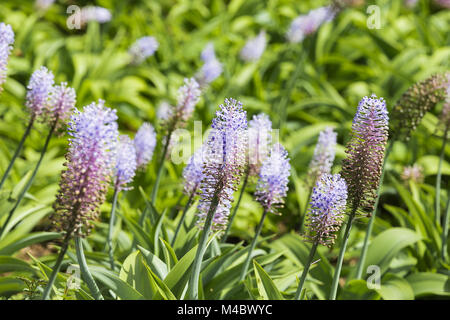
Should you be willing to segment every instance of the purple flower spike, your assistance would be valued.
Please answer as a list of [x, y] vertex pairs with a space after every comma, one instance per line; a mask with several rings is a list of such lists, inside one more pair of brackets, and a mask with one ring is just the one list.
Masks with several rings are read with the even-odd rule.
[[331, 172], [331, 168], [335, 157], [335, 151], [337, 134], [333, 130], [332, 128], [328, 127], [320, 133], [314, 152], [314, 154], [309, 166], [308, 179], [310, 180], [311, 186], [314, 185], [315, 181], [323, 174]]
[[360, 101], [352, 126], [352, 137], [346, 148], [347, 158], [343, 161], [342, 174], [347, 183], [349, 199], [354, 210], [361, 209], [369, 214], [372, 212], [377, 193], [385, 152], [386, 144], [388, 137], [388, 122], [389, 120], [385, 102], [383, 98], [378, 99], [374, 94], [370, 97], [365, 97]]
[[54, 82], [54, 77], [51, 71], [50, 71], [45, 67], [41, 67], [32, 74], [31, 78], [27, 87], [28, 91], [26, 97], [26, 105], [30, 110], [32, 117], [36, 117], [42, 114], [49, 102], [50, 95]]
[[158, 48], [159, 44], [157, 40], [153, 37], [149, 36], [144, 37], [140, 38], [131, 46], [128, 53], [132, 56], [132, 60], [134, 64], [139, 64], [149, 57], [153, 55]]
[[265, 31], [261, 31], [257, 36], [248, 40], [246, 44], [243, 48], [240, 53], [240, 56], [243, 61], [249, 62], [253, 62], [257, 61], [261, 57], [265, 50], [266, 46], [266, 35]]
[[347, 195], [347, 186], [345, 180], [338, 174], [323, 174], [318, 180], [313, 190], [311, 198], [310, 205], [307, 215], [307, 221], [306, 225], [308, 229], [306, 236], [308, 240], [319, 243], [325, 246], [330, 247], [334, 244], [339, 230], [343, 222], [346, 205]]
[[225, 99], [225, 104], [220, 106], [220, 111], [217, 112], [212, 124], [212, 130], [204, 146], [203, 159], [203, 169], [204, 177], [200, 186], [201, 192], [201, 198], [198, 207], [199, 212], [197, 225], [202, 228], [214, 198], [218, 199], [218, 205], [214, 215], [212, 229], [215, 230], [223, 230], [227, 223], [233, 197], [233, 193], [236, 189], [245, 168], [246, 156], [245, 156], [247, 140], [247, 124], [246, 113], [242, 108], [242, 103], [233, 99]]
[[303, 41], [305, 37], [311, 34], [316, 32], [320, 26], [326, 22], [331, 21], [334, 17], [337, 11], [331, 6], [324, 7], [320, 7], [316, 9], [312, 10], [306, 15], [301, 15], [292, 21], [290, 28], [287, 33], [287, 37], [290, 43], [298, 43]]
[[132, 140], [126, 135], [122, 135], [119, 137], [118, 148], [115, 170], [115, 187], [118, 191], [125, 190], [130, 190], [127, 185], [132, 182], [135, 175], [136, 170], [137, 166], [136, 155], [136, 151], [135, 146]]
[[156, 134], [154, 129], [152, 125], [146, 122], [144, 122], [139, 129], [136, 134], [134, 139], [134, 143], [136, 152], [136, 160], [138, 169], [144, 169], [148, 164], [151, 161], [156, 144]]
[[76, 100], [76, 94], [74, 89], [66, 85], [68, 84], [64, 82], [59, 85], [57, 85], [51, 88], [49, 96], [49, 101], [46, 112], [47, 121], [51, 122], [58, 121], [57, 128], [61, 127], [62, 124], [65, 124], [70, 115], [74, 111]]
[[254, 116], [249, 122], [248, 135], [249, 168], [249, 174], [252, 176], [258, 176], [260, 168], [263, 162], [267, 157], [269, 153], [272, 140], [271, 131], [272, 133], [272, 124], [269, 118], [266, 114], [262, 113]]
[[202, 87], [206, 86], [220, 76], [223, 70], [222, 65], [215, 55], [214, 46], [212, 43], [208, 43], [204, 50], [203, 50], [201, 54], [201, 58], [204, 63], [202, 67], [196, 76], [201, 86]]
[[265, 159], [261, 167], [259, 178], [256, 188], [255, 197], [257, 200], [267, 212], [278, 214], [278, 208], [282, 207], [288, 190], [288, 185], [290, 173], [290, 165], [287, 151], [284, 148], [281, 144], [275, 144], [272, 148], [269, 157]]
[[5, 24], [0, 22], [0, 94], [2, 91], [2, 84], [6, 81], [7, 67], [8, 62], [10, 54], [12, 50], [12, 45], [14, 42], [14, 33], [10, 25]]
[[69, 141], [69, 147], [66, 157], [65, 169], [61, 174], [60, 189], [55, 202], [53, 220], [58, 230], [74, 235], [88, 235], [92, 227], [92, 221], [98, 217], [100, 205], [104, 202], [109, 183], [115, 166], [116, 151], [118, 136], [117, 116], [115, 111], [104, 106], [104, 101], [100, 100], [85, 107], [82, 112], [75, 110], [71, 117], [69, 124], [68, 132], [71, 137]]
[[200, 185], [203, 179], [203, 147], [199, 147], [190, 158], [186, 166], [183, 171], [184, 185], [184, 192], [189, 196], [198, 193]]

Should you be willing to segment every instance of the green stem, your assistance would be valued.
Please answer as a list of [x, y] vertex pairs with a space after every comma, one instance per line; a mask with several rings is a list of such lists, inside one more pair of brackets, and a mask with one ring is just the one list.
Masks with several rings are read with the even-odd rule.
[[303, 289], [304, 284], [314, 256], [318, 245], [318, 241], [314, 241], [307, 261], [305, 265], [301, 276], [299, 285], [295, 295], [295, 300], [299, 300]]
[[163, 150], [162, 156], [160, 161], [159, 164], [157, 175], [151, 195], [151, 201], [154, 206], [156, 206], [156, 199], [163, 170], [164, 166], [164, 163], [168, 150], [172, 133], [172, 130], [169, 130], [165, 144]]
[[22, 191], [19, 196], [13, 208], [11, 209], [5, 222], [2, 229], [0, 231], [0, 240], [4, 231], [8, 226], [8, 224], [15, 211], [18, 207], [27, 192], [31, 186], [37, 173], [45, 154], [52, 135], [55, 129], [56, 125], [58, 121], [58, 117], [53, 123], [51, 128], [46, 139], [44, 146], [37, 164], [36, 165], [31, 177], [30, 178]]
[[112, 238], [114, 226], [115, 216], [116, 212], [117, 200], [119, 192], [119, 187], [118, 189], [117, 185], [114, 191], [112, 206], [110, 216], [109, 226], [107, 240], [108, 251], [111, 269], [114, 271], [115, 267], [114, 260], [113, 251]]
[[389, 155], [392, 149], [393, 145], [393, 140], [391, 140], [387, 148], [383, 163], [381, 175], [377, 192], [377, 196], [375, 200], [374, 207], [372, 214], [369, 221], [366, 233], [357, 268], [356, 279], [361, 279], [363, 270], [367, 254], [369, 241], [371, 235], [376, 214], [380, 195], [381, 187], [383, 183], [385, 174], [385, 166]]
[[50, 296], [51, 291], [56, 278], [59, 271], [64, 258], [65, 254], [67, 251], [71, 234], [72, 233], [67, 233], [63, 241], [63, 244], [61, 248], [56, 262], [54, 266], [48, 282], [46, 288], [45, 288], [43, 293], [42, 300], [48, 300]]
[[447, 126], [445, 131], [444, 133], [442, 147], [440, 155], [436, 180], [436, 186], [435, 191], [436, 189], [435, 200], [435, 220], [436, 226], [440, 226], [440, 196], [441, 184], [442, 168], [442, 164], [444, 159], [445, 153], [445, 149], [447, 140], [448, 126]]
[[447, 251], [447, 247], [449, 227], [450, 211], [450, 189], [448, 192], [448, 199], [446, 209], [444, 216], [443, 223], [442, 243], [441, 252], [442, 260], [446, 262]]
[[347, 222], [346, 228], [344, 234], [342, 241], [343, 241], [340, 250], [336, 267], [332, 283], [330, 294], [330, 300], [335, 300], [336, 298], [339, 281], [345, 252], [352, 225], [352, 223], [356, 213], [357, 206], [355, 206], [352, 211]]
[[189, 282], [189, 297], [194, 300], [198, 299], [198, 290], [201, 267], [202, 262], [204, 254], [206, 250], [206, 246], [208, 238], [212, 224], [214, 215], [216, 210], [219, 203], [218, 193], [216, 192], [213, 197], [204, 225], [199, 242], [194, 261], [192, 271]]
[[307, 211], [309, 204], [310, 199], [312, 194], [313, 187], [310, 187], [305, 207], [304, 208], [303, 213], [300, 218], [299, 231], [299, 233], [301, 233], [303, 229], [305, 219]]
[[250, 262], [251, 258], [252, 251], [253, 251], [256, 245], [258, 236], [260, 235], [265, 218], [267, 214], [267, 210], [264, 210], [260, 221], [255, 232], [255, 235], [252, 241], [245, 261], [240, 275], [240, 281], [245, 279]]
[[[190, 196], [185, 206], [180, 220], [178, 224], [175, 232], [171, 242], [171, 246], [173, 247], [175, 243], [175, 241], [177, 237], [182, 225], [183, 225], [186, 215], [187, 212], [190, 207], [191, 204], [194, 196], [195, 194], [195, 192], [193, 192]], [[195, 189], [196, 191], [196, 188]]]
[[222, 237], [221, 242], [224, 243], [226, 242], [228, 235], [237, 212], [240, 205], [241, 200], [245, 191], [249, 176], [249, 170], [247, 170], [247, 171], [244, 178], [243, 186], [242, 186], [238, 200], [229, 219], [226, 229]]
[[88, 268], [85, 257], [82, 242], [80, 237], [76, 236], [75, 239], [76, 250], [77, 258], [80, 268], [80, 270], [86, 283], [90, 290], [93, 296], [96, 300], [104, 300], [104, 299], [101, 293]]
[[3, 175], [2, 179], [0, 182], [0, 190], [2, 189], [3, 185], [7, 178], [15, 162], [15, 161], [23, 147], [24, 143], [30, 132], [34, 122], [35, 118], [33, 117], [32, 117], [26, 129], [12, 158], [6, 170]]

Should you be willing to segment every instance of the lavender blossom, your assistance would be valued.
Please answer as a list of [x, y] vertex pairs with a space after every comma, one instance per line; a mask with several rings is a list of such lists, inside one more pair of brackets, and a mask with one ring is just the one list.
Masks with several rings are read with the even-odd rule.
[[136, 150], [133, 141], [126, 135], [120, 135], [118, 145], [117, 147], [118, 151], [116, 156], [115, 177], [115, 189], [119, 191], [131, 189], [126, 186], [132, 182], [136, 172], [137, 164]]
[[202, 87], [210, 83], [220, 76], [223, 70], [222, 64], [219, 61], [215, 56], [214, 47], [212, 43], [208, 43], [204, 50], [203, 50], [201, 54], [201, 58], [204, 63], [202, 67], [196, 76], [199, 82]]
[[201, 92], [199, 88], [199, 84], [197, 82], [194, 78], [186, 79], [185, 77], [184, 81], [184, 85], [179, 88], [178, 93], [178, 100], [177, 104], [168, 114], [169, 118], [165, 121], [165, 125], [168, 131], [173, 131], [176, 127], [184, 124], [191, 117], [195, 107], [199, 100]]
[[57, 121], [56, 128], [60, 128], [64, 124], [65, 124], [70, 115], [74, 110], [76, 101], [76, 94], [74, 89], [66, 85], [68, 84], [64, 82], [59, 85], [54, 86], [50, 89], [49, 98], [49, 102], [47, 106], [45, 111], [47, 120], [49, 123], [52, 122]]
[[183, 171], [184, 185], [184, 190], [185, 194], [190, 195], [188, 196], [198, 193], [200, 185], [203, 179], [203, 147], [199, 147], [190, 158], [186, 166]]
[[151, 160], [153, 156], [153, 154], [156, 144], [156, 134], [154, 129], [152, 125], [146, 122], [144, 122], [139, 129], [136, 134], [134, 139], [134, 143], [136, 154], [136, 163], [138, 169], [144, 169]]
[[272, 139], [271, 133], [272, 131], [272, 124], [269, 118], [266, 114], [262, 113], [254, 116], [249, 122], [248, 133], [248, 145], [249, 167], [249, 174], [252, 176], [258, 176], [261, 165], [265, 161], [268, 156]]
[[422, 183], [424, 180], [423, 168], [419, 165], [417, 164], [412, 165], [414, 166], [406, 166], [404, 167], [401, 175], [401, 179], [406, 183], [410, 181], [412, 181], [416, 183]]
[[319, 134], [318, 141], [315, 148], [313, 157], [309, 165], [308, 178], [310, 182], [311, 187], [319, 177], [323, 174], [331, 172], [331, 168], [335, 157], [335, 151], [337, 134], [333, 130], [332, 128], [328, 127]]
[[75, 110], [71, 117], [68, 130], [70, 135], [68, 152], [66, 156], [66, 169], [61, 173], [60, 189], [55, 202], [53, 220], [58, 229], [67, 233], [71, 236], [75, 235], [79, 236], [88, 235], [92, 227], [91, 221], [95, 220], [99, 213], [99, 207], [104, 202], [107, 190], [115, 165], [118, 131], [116, 111], [104, 106], [104, 101], [100, 100], [85, 107], [82, 112]]
[[129, 49], [129, 53], [132, 57], [133, 64], [139, 64], [149, 57], [153, 55], [158, 48], [159, 44], [157, 40], [153, 37], [149, 36], [139, 38]]
[[220, 111], [217, 112], [212, 124], [212, 130], [204, 146], [204, 151], [203, 155], [204, 159], [203, 168], [204, 177], [200, 186], [201, 192], [201, 198], [198, 207], [199, 212], [197, 225], [202, 228], [212, 204], [217, 200], [218, 204], [214, 214], [212, 228], [214, 230], [221, 230], [225, 228], [233, 199], [233, 193], [236, 189], [244, 170], [246, 157], [245, 154], [247, 139], [246, 131], [247, 127], [246, 113], [242, 108], [242, 103], [233, 99], [225, 99], [225, 104], [220, 106]]
[[54, 82], [54, 77], [51, 71], [50, 71], [45, 67], [41, 67], [32, 74], [31, 78], [27, 87], [28, 91], [26, 97], [26, 105], [30, 110], [32, 117], [36, 117], [42, 114], [49, 102], [50, 95]]
[[112, 17], [110, 11], [107, 9], [103, 7], [97, 6], [87, 6], [82, 8], [78, 14], [80, 15], [80, 23], [83, 25], [87, 24], [88, 22], [95, 21], [101, 24], [105, 23], [110, 21]]
[[312, 10], [306, 15], [301, 15], [292, 21], [290, 28], [287, 33], [287, 37], [290, 43], [298, 43], [303, 41], [305, 37], [311, 34], [316, 32], [320, 26], [326, 22], [331, 21], [334, 17], [336, 12], [332, 6], [328, 6], [324, 7], [320, 7], [316, 9]]
[[359, 209], [363, 212], [365, 211], [369, 214], [372, 212], [377, 194], [378, 185], [380, 180], [388, 135], [388, 125], [389, 119], [385, 102], [383, 98], [378, 99], [374, 94], [370, 97], [365, 97], [360, 101], [352, 126], [352, 137], [346, 148], [347, 157], [343, 162], [342, 176], [347, 181], [349, 199], [354, 210]]
[[166, 101], [162, 101], [159, 106], [157, 110], [157, 116], [158, 120], [163, 121], [165, 121], [169, 119], [172, 115], [172, 110], [175, 108]]
[[343, 222], [346, 205], [347, 195], [347, 186], [345, 180], [338, 174], [331, 175], [325, 172], [317, 181], [312, 193], [309, 209], [307, 215], [307, 221], [306, 225], [308, 229], [306, 236], [308, 240], [319, 243], [325, 246], [330, 247], [334, 244], [339, 230]]
[[416, 128], [426, 113], [433, 108], [436, 104], [445, 99], [446, 94], [445, 90], [448, 79], [444, 74], [438, 74], [430, 77], [423, 81], [417, 83], [410, 87], [401, 97], [393, 109], [391, 117], [392, 118], [392, 122], [391, 126], [395, 139], [409, 140], [411, 134]]
[[5, 24], [0, 22], [0, 94], [3, 90], [2, 85], [6, 80], [7, 70], [7, 66], [10, 54], [12, 50], [12, 45], [14, 42], [14, 33], [10, 25]]
[[261, 31], [257, 36], [248, 40], [246, 44], [241, 51], [240, 54], [241, 59], [247, 62], [254, 62], [260, 59], [260, 58], [264, 52], [266, 47], [266, 35], [265, 31]]
[[284, 148], [281, 144], [275, 144], [272, 148], [269, 157], [266, 158], [263, 163], [260, 170], [259, 179], [256, 187], [255, 198], [267, 212], [278, 214], [278, 208], [283, 206], [288, 189], [288, 185], [290, 173], [290, 165], [287, 151]]

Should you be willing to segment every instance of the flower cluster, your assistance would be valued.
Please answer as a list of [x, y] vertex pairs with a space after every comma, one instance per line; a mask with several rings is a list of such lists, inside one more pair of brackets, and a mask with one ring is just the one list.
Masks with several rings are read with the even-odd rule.
[[325, 7], [320, 7], [316, 9], [312, 10], [306, 15], [301, 15], [295, 19], [293, 21], [287, 33], [287, 37], [290, 43], [298, 43], [303, 41], [305, 37], [311, 34], [316, 32], [320, 26], [326, 22], [331, 21], [334, 17], [336, 12], [332, 6], [327, 6]]
[[277, 209], [283, 205], [288, 189], [288, 184], [290, 173], [290, 165], [287, 151], [284, 148], [281, 144], [275, 144], [272, 148], [268, 157], [264, 161], [260, 170], [258, 182], [256, 186], [255, 198], [262, 206], [266, 211], [277, 214], [278, 210]]
[[120, 135], [117, 150], [120, 152], [117, 152], [116, 156], [115, 175], [114, 188], [120, 191], [130, 189], [125, 186], [130, 183], [131, 183], [135, 175], [137, 164], [136, 150], [133, 141], [126, 135]]
[[140, 38], [130, 47], [129, 52], [132, 58], [133, 64], [139, 64], [149, 57], [153, 55], [158, 48], [159, 44], [157, 40], [153, 37], [149, 36], [145, 36]]
[[49, 102], [50, 94], [53, 90], [54, 78], [53, 74], [46, 67], [42, 67], [33, 73], [30, 79], [29, 83], [27, 87], [28, 90], [26, 96], [26, 105], [29, 109], [32, 117], [36, 117], [41, 115], [47, 107]]
[[184, 190], [185, 194], [190, 195], [188, 196], [198, 193], [200, 185], [203, 179], [203, 147], [199, 147], [190, 158], [186, 166], [183, 171], [184, 185]]
[[422, 183], [424, 179], [423, 169], [420, 165], [416, 164], [412, 165], [414, 166], [405, 166], [401, 175], [401, 179], [406, 183], [410, 181], [412, 181], [416, 183]]
[[204, 63], [202, 67], [196, 77], [198, 81], [202, 87], [210, 83], [220, 76], [223, 70], [222, 64], [218, 60], [215, 55], [214, 46], [212, 43], [208, 43], [204, 50], [203, 50], [201, 54], [201, 58]]
[[331, 172], [331, 168], [335, 157], [335, 151], [337, 135], [332, 128], [328, 127], [319, 134], [318, 141], [315, 148], [313, 157], [309, 165], [308, 178], [312, 186], [318, 178], [323, 174]]
[[445, 101], [443, 105], [443, 107], [440, 118], [439, 119], [439, 127], [441, 127], [444, 132], [445, 133], [449, 131], [450, 129], [450, 73], [446, 73], [447, 80], [446, 87], [446, 91], [445, 95], [446, 95]]
[[66, 168], [61, 174], [60, 188], [54, 206], [55, 211], [53, 220], [58, 230], [63, 231], [69, 234], [82, 236], [88, 234], [92, 227], [91, 221], [95, 220], [99, 213], [99, 206], [104, 202], [106, 193], [115, 164], [118, 130], [116, 112], [104, 106], [104, 101], [100, 100], [85, 107], [82, 112], [76, 109], [72, 115], [69, 124], [68, 132], [71, 137], [69, 141], [69, 149], [66, 155]]
[[176, 127], [184, 124], [191, 117], [194, 110], [195, 106], [199, 101], [201, 92], [197, 81], [193, 78], [187, 79], [187, 77], [184, 81], [184, 85], [179, 88], [178, 93], [178, 98], [176, 107], [173, 107], [170, 111], [166, 111], [165, 115], [167, 118], [165, 121], [166, 130], [173, 131]]
[[110, 21], [112, 17], [111, 12], [107, 9], [103, 7], [97, 6], [87, 6], [80, 9], [79, 13], [74, 13], [80, 15], [79, 18], [80, 24], [83, 25], [87, 24], [88, 22], [95, 21], [99, 23], [105, 23]]
[[259, 171], [263, 161], [266, 159], [269, 153], [271, 142], [272, 144], [272, 124], [269, 118], [266, 114], [262, 113], [254, 116], [249, 122], [248, 133], [248, 148], [249, 174], [252, 176], [259, 176]]
[[75, 107], [76, 99], [76, 94], [74, 89], [66, 85], [68, 84], [64, 82], [59, 85], [54, 86], [50, 89], [49, 96], [49, 101], [47, 106], [45, 109], [45, 116], [49, 122], [57, 121], [56, 125], [58, 130], [61, 126], [61, 125], [65, 123], [73, 111]]
[[345, 180], [338, 174], [323, 174], [317, 181], [312, 193], [310, 204], [307, 214], [307, 222], [306, 220], [307, 231], [306, 238], [311, 241], [330, 247], [334, 244], [337, 236], [336, 234], [343, 222], [347, 198], [347, 186]]
[[198, 207], [199, 212], [197, 225], [202, 228], [211, 207], [217, 201], [217, 207], [213, 219], [212, 230], [222, 230], [225, 226], [227, 222], [233, 198], [233, 193], [236, 189], [244, 170], [246, 157], [245, 155], [247, 139], [247, 124], [246, 113], [242, 108], [242, 104], [234, 99], [225, 99], [225, 104], [220, 105], [220, 111], [217, 112], [212, 124], [212, 129], [204, 146], [203, 159], [203, 170], [204, 176], [200, 187], [201, 191], [201, 198]]
[[346, 148], [347, 158], [343, 161], [342, 174], [347, 183], [349, 200], [356, 214], [357, 209], [370, 214], [372, 212], [376, 196], [382, 169], [388, 135], [388, 125], [389, 119], [385, 102], [383, 98], [378, 99], [374, 94], [370, 97], [365, 97], [360, 101], [352, 126], [352, 137]]
[[151, 160], [152, 159], [154, 150], [156, 146], [156, 134], [154, 129], [152, 125], [146, 122], [144, 122], [139, 129], [136, 134], [134, 138], [134, 145], [136, 153], [136, 163], [138, 169], [144, 169]]
[[243, 48], [240, 53], [240, 56], [243, 61], [249, 62], [253, 62], [258, 60], [262, 55], [263, 54], [266, 47], [266, 35], [265, 31], [261, 31], [256, 37], [249, 39]]
[[393, 134], [395, 139], [408, 140], [411, 134], [415, 129], [425, 115], [425, 113], [432, 109], [437, 103], [445, 99], [445, 85], [448, 80], [444, 74], [437, 74], [430, 77], [425, 80], [415, 84], [406, 91], [401, 97], [391, 112]]
[[10, 54], [12, 50], [12, 45], [14, 42], [14, 38], [15, 36], [11, 26], [0, 22], [0, 94], [2, 91], [2, 84], [6, 81], [7, 67], [8, 62]]

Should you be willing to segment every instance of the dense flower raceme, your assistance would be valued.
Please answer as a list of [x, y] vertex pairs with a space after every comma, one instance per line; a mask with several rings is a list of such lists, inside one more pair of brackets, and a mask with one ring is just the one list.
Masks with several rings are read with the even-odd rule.
[[48, 122], [57, 121], [56, 127], [59, 128], [64, 124], [65, 124], [70, 115], [74, 110], [76, 101], [76, 94], [74, 89], [66, 85], [68, 84], [64, 82], [59, 85], [54, 86], [50, 89], [49, 96], [49, 101], [44, 111]]
[[351, 202], [351, 206], [354, 210], [358, 209], [359, 213], [363, 214], [372, 212], [377, 193], [385, 152], [386, 145], [388, 137], [388, 125], [389, 119], [385, 102], [383, 98], [378, 99], [374, 94], [370, 97], [365, 97], [360, 101], [352, 126], [352, 137], [346, 148], [347, 158], [343, 160], [342, 175], [347, 183], [349, 201]]
[[445, 132], [449, 130], [450, 130], [450, 73], [447, 73], [446, 95], [445, 101], [443, 105], [443, 108], [441, 114], [439, 118], [439, 127]]
[[272, 124], [269, 118], [266, 114], [262, 113], [254, 116], [249, 122], [248, 131], [248, 148], [249, 174], [252, 176], [258, 176], [260, 168], [263, 162], [269, 154], [270, 148], [272, 141]]
[[415, 84], [408, 89], [401, 97], [391, 112], [391, 117], [392, 121], [391, 126], [395, 140], [396, 139], [408, 140], [410, 136], [422, 119], [426, 112], [430, 111], [437, 103], [445, 99], [446, 94], [445, 89], [447, 81], [447, 77], [443, 74], [438, 74], [430, 77], [425, 80]]
[[92, 227], [91, 221], [97, 218], [99, 211], [99, 206], [103, 203], [111, 177], [114, 172], [118, 134], [117, 117], [115, 111], [104, 106], [104, 101], [100, 100], [85, 107], [81, 112], [76, 109], [70, 118], [68, 131], [70, 136], [68, 153], [66, 155], [66, 168], [61, 175], [60, 188], [54, 206], [53, 220], [58, 229], [73, 235], [87, 235]]
[[210, 83], [220, 76], [223, 70], [222, 64], [220, 62], [216, 57], [214, 49], [214, 45], [212, 43], [208, 43], [204, 50], [203, 50], [201, 54], [201, 58], [204, 63], [200, 70], [196, 76], [199, 82], [202, 87]]
[[260, 31], [260, 33], [256, 37], [249, 39], [241, 51], [240, 54], [241, 59], [247, 62], [252, 62], [256, 61], [261, 57], [265, 50], [266, 46], [266, 35], [265, 31]]
[[186, 166], [183, 171], [184, 187], [184, 193], [190, 196], [199, 192], [199, 188], [203, 179], [203, 147], [199, 147], [190, 158]]
[[32, 117], [36, 117], [41, 115], [47, 107], [49, 102], [50, 94], [53, 90], [54, 78], [53, 74], [46, 67], [42, 67], [33, 73], [30, 79], [29, 83], [27, 87], [28, 90], [26, 96], [26, 105], [29, 109]]
[[166, 101], [162, 101], [159, 105], [157, 111], [157, 119], [162, 122], [163, 122], [170, 118], [172, 114], [172, 110], [175, 108]]
[[306, 238], [311, 241], [330, 247], [334, 244], [337, 236], [337, 232], [343, 223], [347, 197], [347, 186], [345, 180], [338, 174], [333, 174], [324, 173], [317, 181], [312, 193], [310, 204], [307, 214], [307, 223], [306, 221], [307, 231]]
[[152, 159], [155, 147], [156, 147], [156, 135], [155, 131], [153, 127], [150, 123], [144, 122], [139, 129], [136, 134], [134, 138], [134, 145], [136, 153], [136, 163], [138, 169], [144, 169]]
[[291, 25], [287, 33], [287, 37], [290, 43], [298, 43], [303, 41], [305, 37], [311, 34], [316, 32], [321, 25], [326, 22], [331, 21], [334, 17], [336, 13], [335, 9], [331, 6], [324, 7], [320, 7], [316, 9], [312, 10], [306, 15], [301, 15], [292, 21]]
[[7, 70], [7, 66], [10, 54], [12, 50], [12, 45], [14, 42], [14, 38], [15, 36], [11, 26], [0, 22], [0, 93], [3, 91], [2, 86], [6, 79]]
[[220, 105], [220, 109], [213, 120], [212, 129], [204, 145], [203, 154], [203, 170], [204, 176], [200, 187], [201, 191], [201, 198], [198, 207], [199, 212], [197, 225], [202, 228], [214, 199], [218, 199], [218, 205], [215, 211], [212, 228], [214, 230], [221, 230], [225, 228], [233, 199], [233, 193], [236, 189], [245, 168], [246, 156], [245, 156], [247, 140], [247, 124], [246, 113], [242, 108], [242, 104], [234, 99], [225, 99], [225, 104]]
[[149, 57], [153, 55], [158, 48], [159, 44], [157, 40], [153, 37], [149, 36], [139, 38], [129, 49], [129, 53], [132, 57], [133, 64], [139, 64]]
[[128, 190], [127, 185], [132, 182], [136, 172], [137, 164], [136, 150], [133, 141], [126, 135], [120, 135], [117, 147], [118, 151], [116, 155], [115, 175], [114, 188], [118, 190]]
[[315, 148], [313, 157], [309, 165], [308, 176], [309, 181], [310, 179], [311, 186], [315, 183], [316, 179], [323, 174], [331, 172], [331, 168], [335, 157], [335, 151], [337, 135], [332, 128], [328, 127], [319, 134], [318, 141]]
[[184, 85], [179, 88], [178, 92], [178, 96], [177, 105], [170, 110], [166, 114], [167, 118], [165, 121], [166, 130], [172, 131], [178, 127], [183, 125], [192, 115], [194, 109], [200, 98], [201, 91], [197, 82], [194, 78], [184, 78]]
[[278, 214], [278, 210], [284, 203], [284, 199], [286, 196], [288, 189], [288, 185], [290, 173], [290, 165], [287, 151], [284, 148], [281, 144], [275, 144], [272, 148], [268, 157], [264, 161], [260, 170], [258, 182], [256, 186], [255, 198], [267, 212]]

